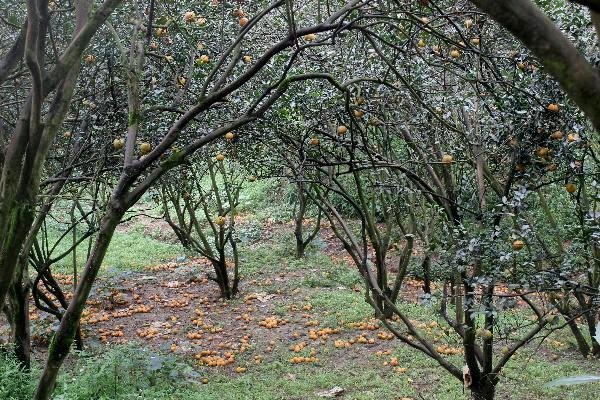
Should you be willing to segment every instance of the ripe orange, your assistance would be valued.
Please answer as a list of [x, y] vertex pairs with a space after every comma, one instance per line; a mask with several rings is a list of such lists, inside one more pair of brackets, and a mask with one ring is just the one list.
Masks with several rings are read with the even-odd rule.
[[243, 27], [244, 26], [249, 22], [248, 18], [244, 17], [241, 17], [239, 20], [239, 25]]
[[521, 240], [515, 240], [512, 245], [513, 249], [513, 250], [518, 251], [524, 248], [524, 242]]
[[339, 125], [341, 126], [338, 126], [337, 130], [338, 134], [343, 135], [347, 132], [347, 127], [343, 125]]
[[316, 34], [312, 33], [308, 34], [304, 36], [304, 40], [308, 41], [309, 42], [314, 41], [316, 38]]
[[196, 18], [195, 12], [191, 11], [189, 11], [184, 14], [184, 21], [190, 23], [195, 22]]
[[456, 59], [460, 57], [461, 54], [459, 50], [458, 50], [455, 49], [451, 51], [450, 54], [451, 57]]
[[233, 140], [235, 136], [236, 135], [232, 132], [227, 132], [225, 136], [226, 139], [229, 140]]
[[550, 135], [551, 138], [555, 140], [559, 140], [563, 138], [563, 133], [560, 131], [558, 130], [556, 131]]
[[218, 216], [215, 220], [215, 224], [219, 226], [223, 226], [225, 223], [226, 222], [225, 217], [221, 216]]
[[565, 188], [568, 193], [573, 193], [577, 190], [577, 186], [574, 183], [570, 182], [566, 184]]
[[319, 139], [317, 138], [312, 138], [311, 141], [311, 145], [315, 146], [319, 144]]
[[444, 154], [442, 157], [442, 163], [447, 164], [451, 164], [453, 161], [453, 156], [448, 154]]
[[224, 155], [219, 153], [220, 154], [217, 154], [215, 158], [216, 158], [217, 161], [222, 161], [226, 158], [225, 157]]
[[151, 150], [151, 148], [152, 148], [150, 143], [144, 142], [139, 146], [139, 150], [142, 155], [144, 155], [148, 154]]
[[125, 143], [123, 139], [115, 139], [113, 142], [113, 148], [117, 150], [119, 150], [123, 148]]
[[552, 103], [548, 105], [547, 109], [550, 111], [555, 112], [559, 112], [559, 106], [557, 104], [553, 103]]
[[526, 168], [524, 164], [520, 163], [517, 163], [515, 167], [515, 169], [519, 172], [524, 172]]

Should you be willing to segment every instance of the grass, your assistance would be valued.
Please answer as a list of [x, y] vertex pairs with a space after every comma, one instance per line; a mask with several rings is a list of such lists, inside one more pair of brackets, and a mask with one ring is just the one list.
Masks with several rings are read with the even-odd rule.
[[[443, 400], [467, 399], [462, 390], [462, 384], [440, 368], [429, 358], [405, 346], [395, 345], [393, 355], [397, 357], [400, 364], [408, 368], [405, 373], [396, 373], [390, 368], [381, 367], [381, 358], [375, 357], [336, 360], [333, 354], [315, 365], [296, 365], [292, 367], [285, 361], [291, 353], [282, 345], [278, 348], [273, 361], [253, 367], [249, 373], [232, 376], [218, 369], [194, 371], [184, 361], [166, 357], [158, 364], [153, 362], [151, 353], [142, 347], [116, 347], [94, 358], [88, 356], [79, 359], [73, 367], [77, 374], [63, 377], [55, 398], [66, 400], [150, 399], [163, 400], [176, 398], [183, 400], [233, 400], [320, 399], [319, 392], [336, 387], [345, 388], [345, 398], [360, 400], [379, 398], [400, 398], [404, 397]], [[532, 363], [529, 354], [520, 355], [504, 371], [498, 389], [497, 399], [531, 400], [538, 399], [592, 400], [597, 398], [597, 384], [548, 389], [543, 385], [551, 380], [569, 375], [577, 375], [593, 369], [595, 363], [570, 360], [552, 363], [536, 358]], [[196, 384], [203, 378], [208, 378], [208, 384]], [[453, 357], [459, 365], [460, 357]]]
[[[103, 270], [114, 268], [120, 270], [138, 270], [148, 265], [154, 265], [158, 263], [176, 258], [184, 254], [184, 249], [178, 244], [164, 242], [148, 235], [141, 226], [136, 226], [125, 231], [119, 231], [115, 232], [102, 266]], [[72, 273], [72, 259], [69, 255], [55, 264], [54, 271], [58, 273]], [[83, 268], [86, 259], [88, 247], [87, 239], [77, 247], [77, 258], [79, 271]], [[62, 233], [56, 228], [51, 228], [48, 232], [49, 242], [54, 244]], [[56, 248], [56, 254], [60, 254], [67, 250], [70, 245], [70, 241], [62, 240]]]

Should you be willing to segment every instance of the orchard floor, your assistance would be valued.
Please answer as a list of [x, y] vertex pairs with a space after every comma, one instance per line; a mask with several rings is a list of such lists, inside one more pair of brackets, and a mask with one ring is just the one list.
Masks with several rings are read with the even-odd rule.
[[[241, 248], [241, 271], [243, 275], [238, 296], [230, 301], [219, 300], [215, 284], [204, 277], [211, 270], [204, 260], [185, 258], [178, 246], [170, 243], [164, 226], [151, 229], [149, 221], [139, 221], [120, 230], [86, 309], [83, 321], [86, 350], [72, 355], [65, 364], [56, 399], [236, 399], [319, 399], [333, 388], [342, 388], [341, 399], [467, 399], [461, 383], [423, 355], [394, 339], [372, 316], [372, 311], [363, 298], [359, 277], [326, 229], [311, 246], [304, 261], [293, 258], [294, 244], [290, 225], [246, 220], [240, 229], [247, 233]], [[498, 388], [497, 399], [598, 399], [598, 384], [547, 389], [543, 385], [559, 377], [599, 373], [600, 365], [597, 360], [583, 360], [574, 349], [572, 340], [567, 331], [554, 334], [542, 343], [536, 342], [517, 354], [504, 370]], [[446, 332], [435, 308], [419, 301], [421, 281], [410, 280], [403, 290], [401, 307], [418, 325], [424, 334], [451, 350], [460, 348], [456, 335]], [[35, 310], [32, 315], [37, 374], [55, 320]], [[461, 368], [463, 364], [461, 354], [446, 356]], [[72, 282], [66, 274], [58, 277], [67, 289]], [[526, 317], [515, 310], [515, 318]]]

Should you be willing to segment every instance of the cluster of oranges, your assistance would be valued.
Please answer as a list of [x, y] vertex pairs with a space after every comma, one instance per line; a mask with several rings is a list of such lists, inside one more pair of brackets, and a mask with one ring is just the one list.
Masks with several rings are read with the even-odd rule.
[[347, 324], [350, 329], [365, 330], [373, 331], [379, 329], [379, 325], [377, 323], [373, 322], [366, 322], [362, 321], [364, 322], [352, 322]]
[[99, 329], [98, 331], [101, 343], [105, 343], [107, 342], [109, 337], [117, 338], [118, 337], [123, 337], [124, 335], [123, 329], [124, 327], [123, 325], [119, 325], [112, 329], [107, 330], [103, 329]]
[[287, 324], [289, 323], [289, 319], [281, 319], [275, 316], [271, 316], [259, 321], [258, 325], [269, 329], [274, 329]]
[[455, 348], [451, 347], [446, 344], [444, 344], [437, 347], [436, 350], [438, 353], [446, 355], [455, 355], [460, 354], [464, 351], [463, 348]]
[[92, 325], [96, 324], [100, 322], [104, 322], [109, 320], [109, 316], [107, 314], [103, 314], [97, 315], [92, 314], [87, 318], [82, 318], [81, 321], [82, 324], [88, 324]]
[[195, 340], [198, 339], [202, 339], [203, 337], [203, 333], [199, 331], [195, 332], [190, 332], [185, 336], [189, 339]]
[[189, 305], [189, 301], [185, 299], [173, 299], [163, 304], [166, 306], [164, 307], [175, 308], [183, 308], [188, 306]]
[[391, 340], [395, 338], [394, 334], [387, 332], [380, 331], [379, 333], [378, 331], [377, 337], [381, 340]]
[[302, 351], [307, 345], [305, 342], [300, 342], [299, 344], [293, 345], [290, 346], [290, 350], [297, 353]]
[[147, 313], [151, 311], [154, 307], [155, 306], [149, 305], [151, 306], [141, 305], [137, 307], [136, 307], [131, 310], [133, 314], [134, 313]]
[[205, 365], [209, 367], [218, 367], [230, 365], [235, 362], [235, 357], [232, 353], [228, 352], [222, 357], [215, 355], [209, 355], [200, 357], [199, 360], [200, 364]]
[[160, 330], [158, 328], [152, 327], [151, 328], [143, 329], [137, 331], [137, 335], [141, 338], [144, 338], [148, 339], [153, 338], [159, 335], [160, 334]]
[[245, 12], [240, 8], [234, 10], [234, 16], [238, 18], [238, 22], [241, 27], [242, 27], [246, 26], [249, 21], [247, 17], [245, 16]]
[[351, 344], [348, 342], [344, 340], [339, 339], [334, 341], [334, 347], [337, 348], [342, 348], [351, 347]]
[[312, 363], [317, 362], [320, 360], [316, 357], [304, 357], [298, 356], [296, 357], [292, 357], [290, 360], [290, 362], [295, 364], [302, 363]]
[[330, 335], [335, 334], [337, 334], [341, 332], [341, 328], [339, 328], [333, 329], [328, 327], [317, 331], [313, 330], [309, 330], [309, 338], [312, 340], [317, 340], [318, 338], [327, 339]]

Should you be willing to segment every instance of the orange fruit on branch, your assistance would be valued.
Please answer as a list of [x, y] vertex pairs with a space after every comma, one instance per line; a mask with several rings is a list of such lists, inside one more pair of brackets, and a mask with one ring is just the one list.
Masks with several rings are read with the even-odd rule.
[[444, 154], [442, 157], [442, 163], [447, 164], [451, 164], [453, 161], [453, 156], [448, 154]]
[[196, 21], [196, 17], [195, 12], [191, 11], [189, 11], [184, 14], [184, 21], [188, 23], [192, 23]]
[[115, 139], [113, 142], [113, 147], [115, 150], [119, 150], [123, 148], [125, 143], [126, 142], [122, 139]]
[[143, 142], [139, 147], [139, 150], [142, 155], [144, 155], [148, 154], [151, 150], [151, 144], [147, 142]]

